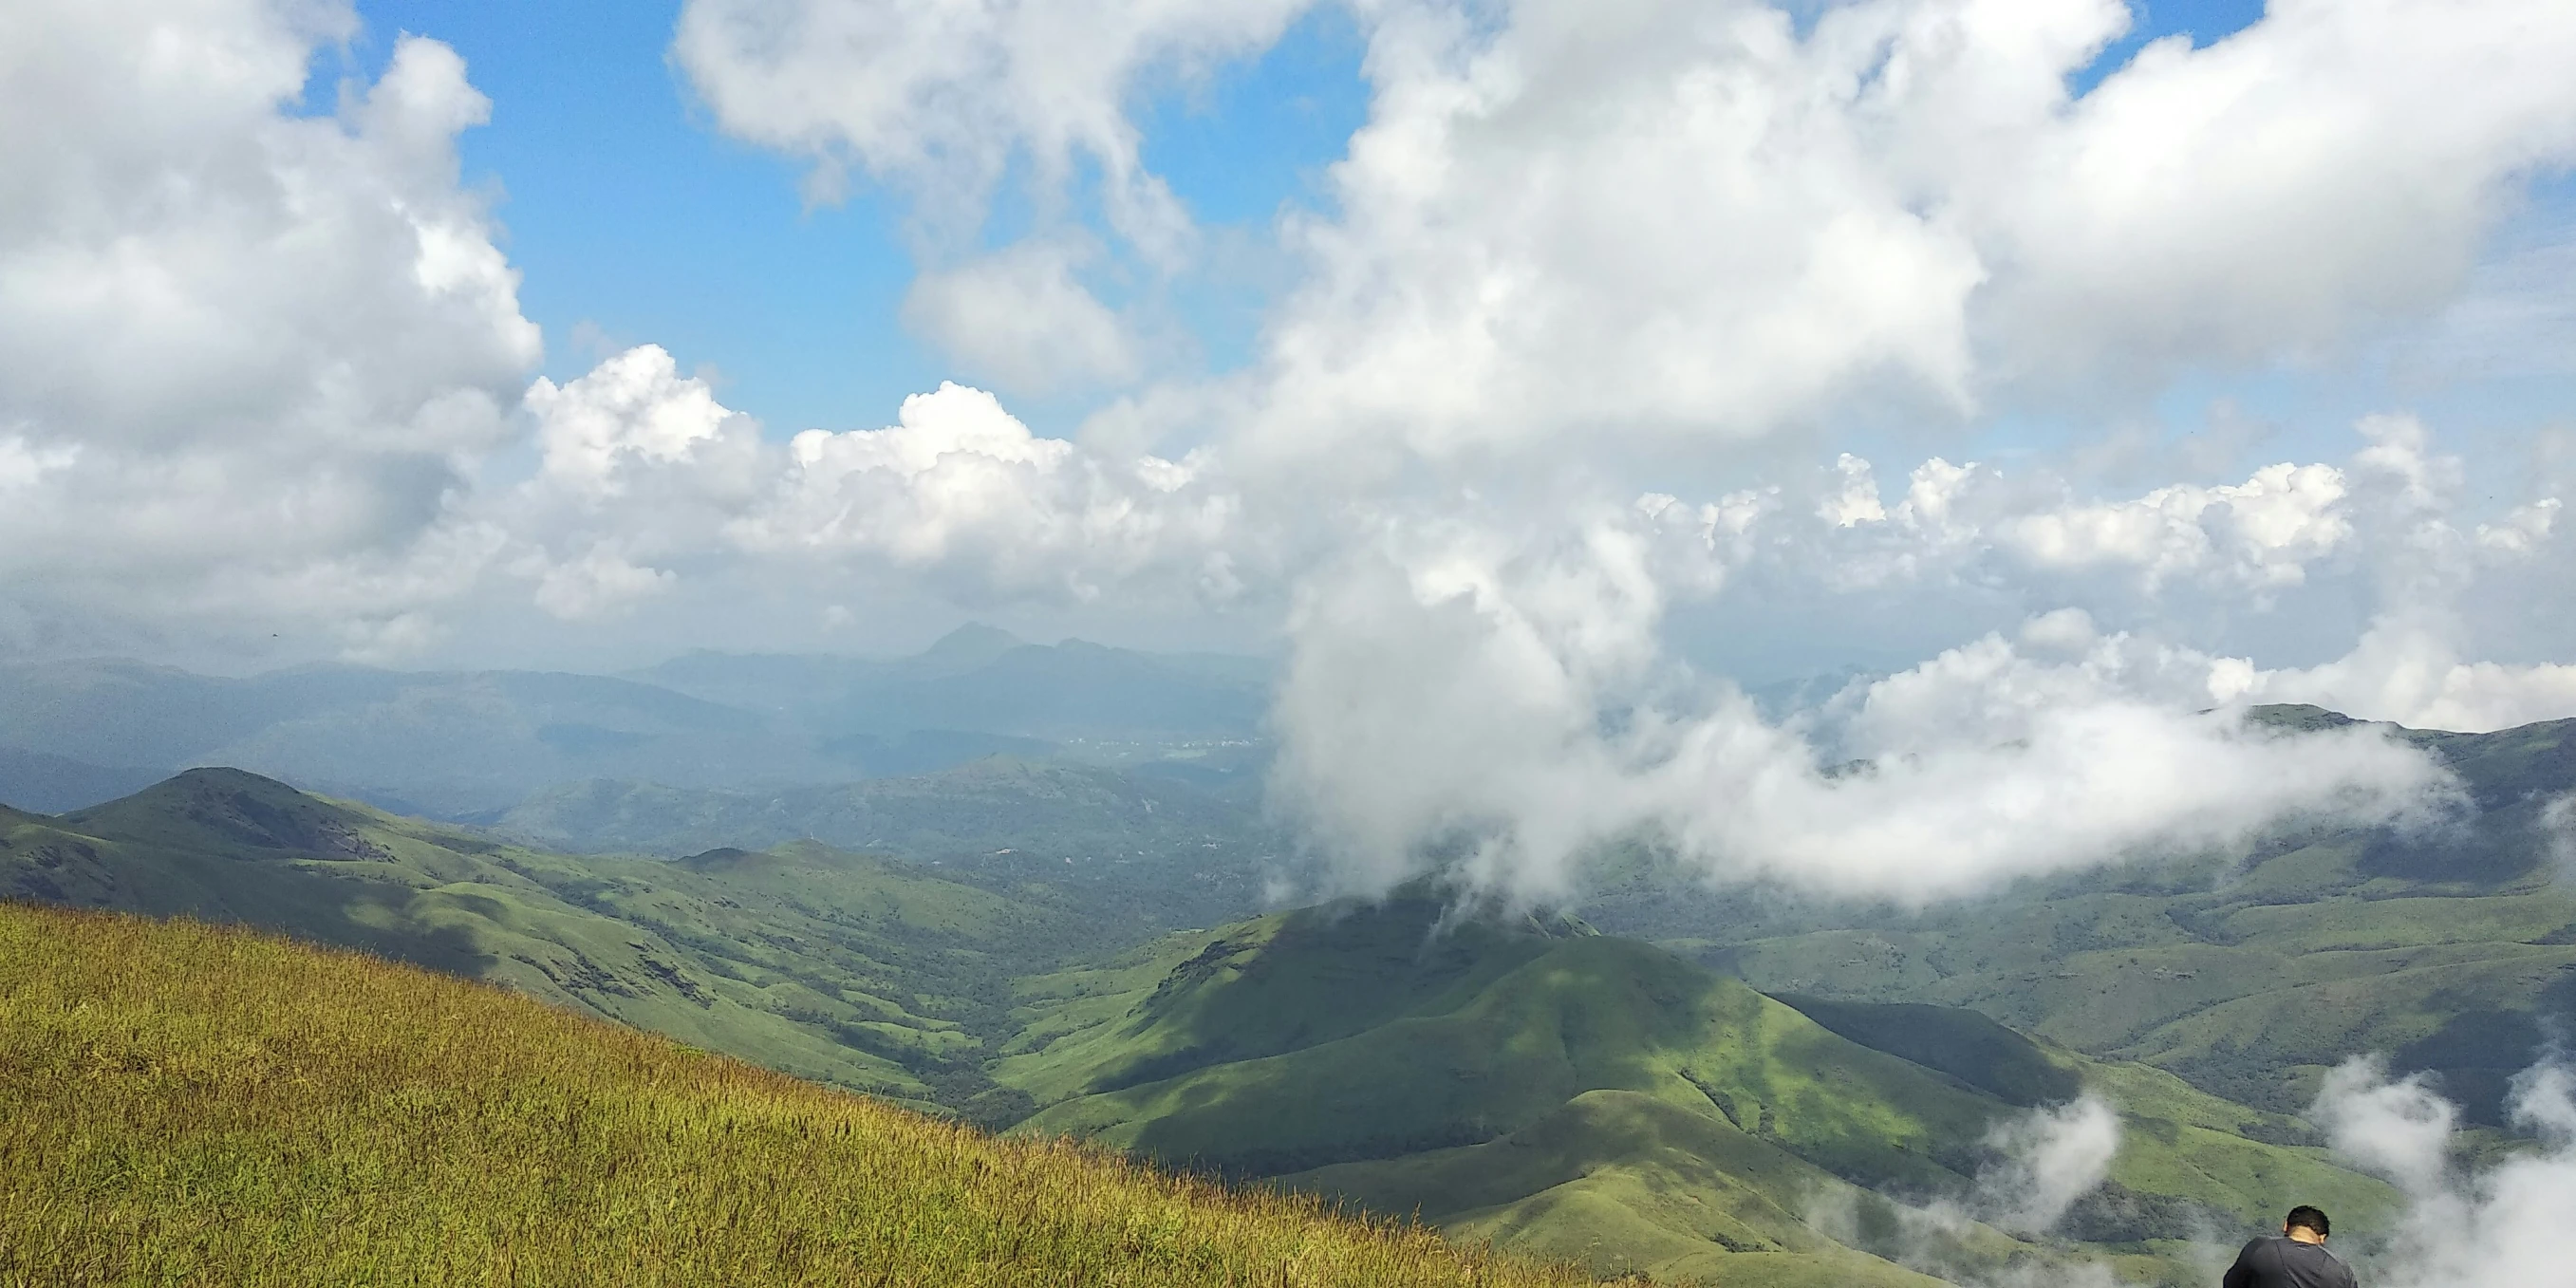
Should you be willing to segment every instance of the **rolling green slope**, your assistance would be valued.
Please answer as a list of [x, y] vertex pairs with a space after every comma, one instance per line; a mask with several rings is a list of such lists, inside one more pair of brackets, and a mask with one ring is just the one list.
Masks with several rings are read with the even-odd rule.
[[[1579, 1094], [1520, 1129], [1485, 1143], [1373, 1162], [1339, 1164], [1278, 1178], [1284, 1187], [1339, 1196], [1376, 1211], [1412, 1212], [1462, 1238], [1586, 1265], [1598, 1274], [1647, 1269], [1659, 1278], [1767, 1285], [1928, 1285], [1938, 1281], [1837, 1242], [1807, 1225], [1804, 1207], [1832, 1195], [1856, 1202], [1863, 1192], [1782, 1148], [1717, 1118], [1633, 1091], [1595, 1090]], [[1983, 1240], [1991, 1251], [2012, 1241], [1987, 1231]]]
[[[1912, 1001], [1973, 1008], [2013, 1027], [2095, 1055], [2153, 1063], [2227, 1097], [2282, 1112], [2306, 1105], [2323, 1071], [2358, 1051], [2386, 1051], [2400, 1072], [2433, 1071], [2479, 1122], [2498, 1122], [2507, 1080], [2534, 1059], [2554, 1032], [2576, 1031], [2576, 891], [2552, 862], [2542, 809], [2576, 789], [2576, 720], [2479, 735], [2392, 730], [2444, 759], [2466, 788], [2466, 810], [2448, 826], [2417, 833], [2316, 829], [2275, 836], [2244, 854], [2196, 854], [2021, 885], [1990, 898], [1918, 911], [1708, 893], [1636, 854], [1583, 913], [1602, 927], [1651, 939], [1767, 990], [1873, 1002]], [[2265, 718], [2292, 726], [2343, 720], [2314, 708], [2267, 708]]]
[[[1109, 967], [1024, 981], [1029, 1030], [994, 1075], [1048, 1106], [1016, 1130], [1086, 1137], [1162, 1160], [1324, 1192], [1609, 1272], [1629, 1268], [1752, 1283], [1907, 1282], [1906, 1271], [1818, 1232], [1810, 1208], [1962, 1196], [1995, 1157], [1987, 1134], [2022, 1107], [2098, 1090], [2121, 1107], [2128, 1131], [2109, 1184], [2068, 1220], [2093, 1242], [2117, 1246], [2153, 1275], [2182, 1274], [2171, 1243], [2208, 1229], [2255, 1228], [2288, 1190], [2362, 1214], [2387, 1208], [2389, 1192], [2303, 1146], [2304, 1124], [2223, 1101], [2153, 1068], [2094, 1061], [1956, 1010], [1839, 1006], [1824, 1021], [1650, 945], [1593, 934], [1579, 923], [1458, 919], [1442, 901], [1418, 893], [1377, 905], [1306, 909], [1169, 941]], [[1946, 1255], [1969, 1269], [2059, 1253], [1971, 1223]]]
[[237, 770], [196, 770], [121, 801], [51, 819], [12, 812], [0, 818], [0, 895], [124, 911], [244, 922], [503, 984], [564, 1006], [648, 1028], [807, 1078], [955, 1107], [997, 1122], [1025, 1113], [1026, 1099], [994, 1087], [980, 1072], [984, 1044], [1008, 1030], [1009, 976], [1096, 941], [1068, 915], [897, 863], [804, 844], [757, 854], [721, 850], [677, 863], [552, 855], [312, 796]]
[[1000, 1141], [961, 1125], [815, 1086], [453, 978], [230, 928], [0, 903], [0, 1284], [415, 1285], [938, 1285], [942, 1288], [1543, 1288], [1587, 1282], [1571, 1268], [1517, 1263], [1454, 1245], [1416, 1226], [1354, 1220], [1297, 1197], [1228, 1190], [1060, 1144]]

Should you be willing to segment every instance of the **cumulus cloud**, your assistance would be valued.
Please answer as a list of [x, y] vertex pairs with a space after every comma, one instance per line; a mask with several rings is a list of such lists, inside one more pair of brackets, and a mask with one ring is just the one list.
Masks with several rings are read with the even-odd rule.
[[625, 490], [624, 473], [687, 462], [728, 435], [757, 434], [744, 418], [717, 403], [712, 388], [703, 379], [680, 377], [675, 360], [658, 345], [642, 345], [604, 360], [590, 372], [561, 387], [542, 377], [527, 390], [524, 403], [537, 422], [543, 474], [578, 492], [609, 496]]
[[2279, 463], [2259, 470], [2243, 484], [2206, 487], [2179, 485], [2156, 489], [2134, 500], [2078, 506], [2023, 517], [2007, 527], [2002, 539], [2019, 554], [2044, 567], [2070, 570], [2118, 563], [2138, 568], [2151, 591], [2172, 576], [2220, 564], [2234, 580], [2258, 589], [2299, 583], [2308, 564], [2331, 553], [2352, 534], [2349, 522], [2334, 512], [2346, 493], [2341, 472], [2328, 465]]
[[[1281, 231], [1308, 276], [1272, 317], [1244, 432], [1269, 451], [1368, 475], [1415, 455], [1446, 462], [1549, 451], [1569, 431], [1653, 444], [1755, 437], [1877, 403], [1959, 417], [2004, 398], [2079, 382], [2148, 388], [2181, 363], [2267, 360], [2335, 344], [2371, 318], [2436, 311], [2467, 281], [2478, 250], [2532, 172], [2576, 157], [2576, 99], [2556, 70], [2576, 55], [2576, 22], [2513, 0], [2280, 3], [2249, 28], [2201, 49], [2182, 36], [2152, 43], [2079, 98], [2068, 85], [2133, 19], [2119, 0], [1882, 0], [1829, 7], [1806, 28], [1770, 4], [1368, 1], [1346, 5], [1366, 36], [1372, 116], [1330, 173], [1330, 210], [1290, 215]], [[1028, 162], [1046, 215], [1027, 242], [956, 265], [957, 249], [930, 249], [912, 311], [923, 329], [996, 379], [1018, 380], [967, 316], [1045, 319], [1094, 373], [1126, 370], [1110, 311], [1061, 270], [1076, 165], [1099, 167], [1102, 212], [1127, 244], [1167, 267], [1187, 240], [1188, 217], [1143, 163], [1133, 104], [1156, 86], [1267, 48], [1313, 0], [1139, 1], [1067, 15], [1030, 3], [928, 8], [869, 0], [690, 0], [673, 48], [720, 126], [813, 162], [819, 192], [858, 168], [915, 193], [962, 248], [1015, 157]]]
[[2362, 718], [2386, 720], [2421, 728], [2484, 732], [2541, 720], [2576, 716], [2576, 665], [2549, 663], [2511, 665], [2462, 659], [2456, 631], [2441, 614], [2407, 614], [2386, 617], [2373, 624], [2349, 655], [2316, 666], [2265, 672], [2248, 689], [2264, 700], [2313, 703]]
[[1208, 452], [1177, 459], [1109, 454], [1034, 433], [991, 393], [951, 383], [903, 401], [896, 424], [874, 430], [807, 430], [777, 444], [752, 418], [724, 406], [704, 377], [681, 375], [670, 353], [649, 344], [607, 357], [590, 372], [561, 386], [539, 379], [525, 398], [540, 456], [536, 474], [516, 488], [481, 497], [469, 508], [515, 542], [506, 570], [533, 583], [536, 606], [558, 617], [587, 619], [676, 587], [693, 564], [707, 577], [738, 577], [764, 562], [824, 573], [851, 567], [898, 568], [969, 603], [1014, 599], [1079, 603], [1114, 589], [1135, 604], [1162, 592], [1180, 603], [1221, 606], [1245, 590], [1238, 559], [1250, 545], [1238, 524], [1239, 498]]
[[1342, 882], [1380, 890], [1434, 865], [1517, 898], [1562, 898], [1579, 888], [1583, 863], [1604, 843], [1635, 838], [1662, 845], [1713, 880], [1769, 879], [1833, 893], [1917, 900], [1961, 893], [2015, 877], [2103, 863], [2146, 848], [2229, 844], [2289, 818], [2317, 815], [2370, 823], [2405, 819], [2445, 797], [2447, 778], [2425, 758], [2366, 729], [2291, 738], [2244, 726], [2231, 711], [2201, 711], [2244, 670], [2091, 632], [2063, 618], [2033, 624], [2036, 645], [2074, 656], [2029, 655], [1998, 637], [1967, 645], [1843, 697], [1841, 726], [1766, 722], [1738, 690], [1705, 680], [1665, 655], [1655, 629], [1666, 602], [1653, 543], [1631, 523], [1607, 514], [1564, 543], [1522, 546], [1475, 528], [1387, 532], [1401, 556], [1362, 554], [1301, 586], [1275, 721], [1284, 742], [1275, 776], [1282, 804], [1310, 825]]
[[[443, 561], [459, 544], [439, 536], [471, 460], [509, 440], [507, 412], [538, 355], [538, 334], [516, 308], [517, 276], [497, 249], [482, 201], [458, 185], [454, 139], [488, 112], [450, 48], [407, 37], [375, 83], [350, 85], [334, 115], [304, 116], [298, 106], [312, 50], [355, 31], [345, 3], [35, 3], [0, 15], [0, 164], [11, 176], [11, 200], [0, 204], [0, 479], [14, 495], [0, 511], [0, 571], [13, 595], [55, 611], [112, 612], [149, 597], [175, 615], [297, 615], [296, 588], [327, 584], [392, 588], [420, 541]], [[389, 600], [311, 606], [324, 617], [397, 617], [408, 608]]]
[[1188, 76], [1268, 46], [1311, 0], [1157, 0], [1074, 9], [1024, 0], [928, 7], [891, 0], [689, 0], [680, 16], [673, 53], [724, 129], [740, 137], [803, 156], [815, 163], [810, 188], [818, 197], [836, 197], [852, 168], [908, 186], [929, 199], [934, 216], [969, 227], [1013, 160], [1022, 158], [1037, 171], [1041, 202], [1054, 203], [1080, 163], [1099, 167], [1109, 217], [1123, 235], [1155, 252], [1171, 254], [1188, 232], [1188, 217], [1140, 158], [1140, 134], [1126, 110], [1142, 79], [1150, 75]]
[[944, 270], [925, 273], [912, 287], [903, 306], [906, 320], [957, 358], [968, 370], [1014, 392], [1050, 394], [1124, 380], [1137, 373], [1141, 358], [1125, 324], [1074, 276], [1084, 255], [1067, 244], [1027, 242]]
[[2512, 208], [2517, 187], [2535, 167], [2566, 162], [2576, 141], [2576, 101], [2550, 70], [2576, 50], [2576, 17], [2511, 0], [2465, 5], [2393, 1], [2276, 0], [2257, 24], [2202, 49], [2179, 35], [2152, 44], [2038, 135], [1997, 188], [1972, 194], [2012, 269], [1994, 294], [1998, 319], [2025, 353], [2132, 361], [2141, 353], [2247, 357], [2335, 339], [2361, 319], [2436, 305], [2465, 280], [2484, 233]]
[[1802, 36], [1785, 11], [1753, 3], [1591, 5], [1526, 0], [1484, 16], [1439, 4], [1369, 6], [1374, 115], [1332, 174], [1337, 213], [1292, 224], [1313, 275], [1273, 324], [1271, 416], [1281, 451], [1324, 440], [1337, 452], [1397, 445], [1442, 461], [1551, 448], [1570, 427], [1630, 440], [1758, 436], [1879, 400], [1954, 414], [2066, 382], [2151, 385], [2176, 362], [2257, 360], [2332, 344], [2366, 319], [2433, 309], [2455, 290], [2528, 174], [2576, 155], [2576, 101], [2554, 69], [2576, 53], [2576, 21], [2526, 4], [2281, 3], [2247, 30], [2201, 49], [2180, 37], [2151, 44], [2079, 100], [2067, 84], [2131, 19], [2116, 0], [2009, 5], [1903, 0], [1829, 7]]
[[1069, 441], [1035, 436], [989, 393], [946, 383], [937, 392], [906, 398], [897, 424], [880, 430], [800, 432], [788, 444], [788, 466], [773, 491], [729, 530], [745, 549], [829, 557], [868, 556], [905, 567], [963, 576], [957, 584], [962, 594], [1060, 593], [1086, 599], [1112, 584], [1138, 584], [1157, 578], [1188, 593], [1222, 601], [1240, 589], [1229, 528], [1239, 502], [1203, 456], [1114, 458], [1088, 452]]
[[[2167, 628], [2202, 604], [2259, 612], [2322, 576], [2379, 607], [2346, 653], [2306, 667], [2261, 668], [2254, 657], [2217, 654], [2117, 631], [2121, 683], [2170, 703], [2310, 702], [2369, 719], [2476, 732], [2576, 714], [2576, 667], [2546, 662], [2512, 664], [2475, 660], [2460, 607], [2490, 591], [2489, 581], [2552, 584], [2560, 499], [2548, 495], [2480, 521], [2467, 515], [2462, 460], [2432, 450], [2427, 428], [2410, 417], [2375, 416], [2359, 422], [2362, 446], [2345, 462], [2277, 463], [2257, 468], [2243, 483], [2158, 487], [2138, 496], [2086, 496], [2040, 467], [2011, 471], [1934, 457], [1914, 469], [1895, 497], [1884, 495], [1871, 462], [1847, 453], [1807, 483], [1805, 499], [1772, 486], [1697, 508], [1659, 493], [1640, 501], [1668, 532], [1695, 515], [1706, 559], [1721, 572], [1794, 586], [1803, 595], [1876, 596], [1913, 588], [2017, 587], [2027, 597], [2073, 597], [2091, 604], [2059, 619], [2090, 643], [2096, 613], [2133, 618]], [[2008, 647], [2000, 638], [1947, 655], [1935, 669], [1952, 670]], [[2024, 628], [2019, 648], [2044, 643]], [[2086, 667], [2101, 676], [2107, 656]]]
[[2481, 1170], [2464, 1170], [2457, 1157], [2457, 1107], [2440, 1097], [2423, 1076], [2391, 1081], [2381, 1060], [2360, 1056], [2328, 1074], [2311, 1113], [2343, 1157], [2396, 1183], [2408, 1201], [2402, 1219], [2366, 1267], [2368, 1281], [2400, 1288], [2428, 1288], [2474, 1282], [2539, 1283], [2560, 1280], [2576, 1251], [2576, 1073], [2556, 1061], [2543, 1061], [2516, 1079], [2511, 1107], [2513, 1123], [2537, 1138], [2537, 1147], [2521, 1150]]

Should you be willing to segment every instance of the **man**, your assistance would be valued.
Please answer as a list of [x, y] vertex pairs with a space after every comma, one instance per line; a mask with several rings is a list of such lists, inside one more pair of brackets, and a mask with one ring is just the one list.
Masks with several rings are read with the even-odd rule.
[[2357, 1288], [2349, 1267], [2324, 1247], [2331, 1226], [2325, 1212], [2303, 1204], [2288, 1212], [2281, 1237], [2261, 1237], [2249, 1242], [2223, 1280], [2223, 1288]]

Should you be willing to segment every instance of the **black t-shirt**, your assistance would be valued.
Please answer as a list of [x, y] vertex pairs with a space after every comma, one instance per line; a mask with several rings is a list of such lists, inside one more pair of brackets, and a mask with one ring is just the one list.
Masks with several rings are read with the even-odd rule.
[[2357, 1288], [2349, 1267], [2322, 1245], [2306, 1243], [2283, 1236], [2259, 1237], [2247, 1244], [2223, 1280], [2223, 1288]]

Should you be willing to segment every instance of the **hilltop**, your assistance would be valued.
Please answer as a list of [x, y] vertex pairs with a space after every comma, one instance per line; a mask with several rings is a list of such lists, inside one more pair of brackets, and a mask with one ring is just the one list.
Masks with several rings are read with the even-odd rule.
[[1337, 1217], [1313, 1200], [1224, 1189], [1060, 1143], [1006, 1142], [869, 1099], [834, 1092], [468, 982], [236, 930], [0, 903], [0, 1282], [439, 1283], [1062, 1285], [1574, 1285], [1585, 1277], [1459, 1249], [1418, 1228]]
[[[1159, 1159], [1412, 1214], [1501, 1247], [1578, 1259], [1603, 1273], [1632, 1269], [1746, 1285], [1922, 1283], [1875, 1252], [1970, 1275], [2089, 1257], [2109, 1258], [2135, 1276], [2187, 1283], [2189, 1240], [2275, 1221], [2276, 1194], [2293, 1189], [2360, 1221], [2393, 1208], [2393, 1192], [2302, 1145], [2305, 1123], [2230, 1103], [2147, 1066], [2094, 1060], [2020, 1035], [1972, 1012], [1776, 999], [1648, 944], [1596, 934], [1579, 922], [1461, 918], [1446, 900], [1421, 891], [1374, 904], [1302, 909], [1175, 940], [1123, 972], [1081, 971], [1024, 983], [1030, 1027], [993, 1075], [1048, 1106], [1016, 1130], [1040, 1137], [1070, 1132]], [[2115, 1105], [2128, 1127], [2108, 1182], [2067, 1215], [2064, 1239], [2031, 1240], [1970, 1222], [1937, 1251], [1905, 1247], [1896, 1206], [1965, 1197], [1994, 1158], [1990, 1132], [2025, 1108], [2091, 1090]], [[1837, 1239], [1814, 1214], [1821, 1206], [1859, 1213]]]

